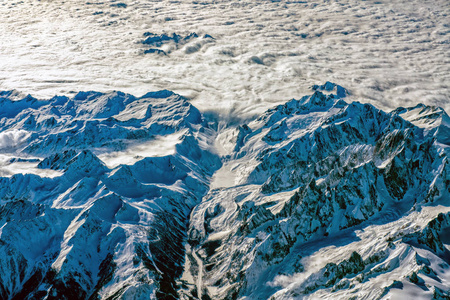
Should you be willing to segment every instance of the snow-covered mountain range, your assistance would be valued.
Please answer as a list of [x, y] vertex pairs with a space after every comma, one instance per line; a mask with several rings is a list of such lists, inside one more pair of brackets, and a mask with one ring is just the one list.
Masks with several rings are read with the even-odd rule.
[[450, 295], [450, 164], [450, 118], [443, 109], [424, 105], [385, 112], [369, 104], [346, 102], [347, 90], [328, 81], [325, 85], [311, 87], [313, 94], [275, 107], [246, 124], [224, 126], [215, 116], [200, 113], [186, 98], [166, 90], [137, 97], [123, 93], [80, 92], [72, 97], [58, 96], [43, 100], [7, 91], [0, 93], [0, 299], [7, 299], [341, 299], [404, 299], [405, 295], [414, 295], [415, 299], [448, 299]]

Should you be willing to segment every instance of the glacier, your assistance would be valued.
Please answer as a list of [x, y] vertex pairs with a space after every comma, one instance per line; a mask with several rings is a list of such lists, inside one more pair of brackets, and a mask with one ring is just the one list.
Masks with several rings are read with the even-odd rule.
[[274, 107], [248, 121], [224, 123], [219, 116], [200, 112], [187, 98], [167, 90], [151, 92], [139, 97], [117, 91], [105, 93], [91, 91], [44, 99], [22, 97], [15, 91], [0, 91], [0, 299], [375, 299], [404, 299], [405, 295], [419, 299], [448, 299], [450, 295], [450, 169], [448, 156], [450, 147], [450, 118], [442, 108], [422, 104], [385, 112], [372, 105], [348, 100], [348, 91], [336, 83], [311, 86], [312, 94]]

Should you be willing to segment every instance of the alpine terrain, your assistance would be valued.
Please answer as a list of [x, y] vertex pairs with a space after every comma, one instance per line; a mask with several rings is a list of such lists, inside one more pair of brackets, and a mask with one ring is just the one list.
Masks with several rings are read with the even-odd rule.
[[186, 98], [166, 90], [148, 93], [141, 97], [123, 93], [80, 92], [71, 97], [59, 96], [42, 100], [10, 91], [0, 92], [0, 299], [351, 299], [441, 299], [450, 299], [450, 118], [442, 108], [422, 105], [385, 112], [369, 104], [346, 101], [347, 89], [329, 82], [312, 87], [312, 95], [288, 101], [243, 124], [226, 126], [214, 115], [201, 113]]

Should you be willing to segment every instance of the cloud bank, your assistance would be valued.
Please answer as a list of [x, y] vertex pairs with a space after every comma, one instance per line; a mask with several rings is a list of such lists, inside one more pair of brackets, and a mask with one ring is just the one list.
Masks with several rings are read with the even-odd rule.
[[[449, 85], [450, 79], [450, 38], [448, 20], [450, 13], [450, 4], [447, 0], [425, 1], [388, 0], [374, 1], [345, 0], [341, 1], [267, 1], [259, 0], [227, 1], [194, 1], [190, 0], [170, 1], [122, 1], [120, 6], [114, 1], [90, 2], [70, 1], [43, 1], [26, 0], [16, 3], [9, 2], [0, 4], [0, 32], [0, 89], [15, 89], [43, 97], [83, 90], [120, 90], [136, 94], [162, 89], [173, 90], [191, 98], [195, 105], [206, 111], [215, 110], [225, 115], [246, 117], [260, 112], [276, 104], [305, 94], [312, 85], [332, 81], [346, 87], [358, 101], [368, 102], [385, 109], [422, 103], [441, 106], [450, 111]], [[187, 35], [192, 32], [214, 36], [214, 42], [189, 44], [178, 49], [170, 49], [170, 55], [144, 54], [147, 49], [142, 43], [144, 32]]]

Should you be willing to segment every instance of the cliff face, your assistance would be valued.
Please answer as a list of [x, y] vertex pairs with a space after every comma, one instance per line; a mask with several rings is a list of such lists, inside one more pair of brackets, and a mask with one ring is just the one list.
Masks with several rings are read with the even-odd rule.
[[330, 82], [313, 88], [313, 94], [274, 108], [247, 124], [222, 129], [204, 116], [184, 98], [169, 91], [149, 93], [140, 98], [118, 92], [111, 93], [81, 92], [74, 96], [39, 100], [29, 96], [21, 100], [11, 100], [9, 91], [0, 93], [0, 254], [0, 299], [191, 299], [247, 299], [327, 297], [347, 299], [356, 295], [370, 299], [395, 296], [399, 288], [445, 299], [450, 279], [447, 228], [450, 203], [450, 167], [448, 161], [450, 142], [450, 119], [442, 109], [422, 105], [412, 108], [402, 108], [386, 113], [368, 104], [346, 103], [347, 90]]

